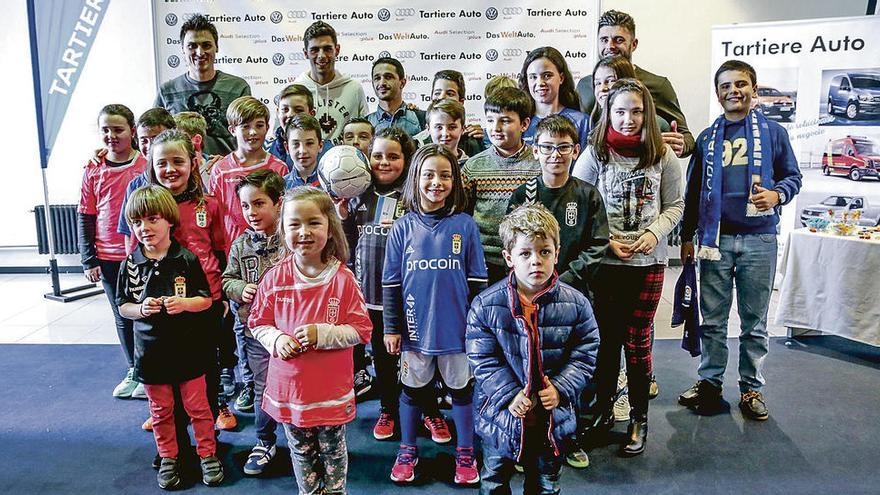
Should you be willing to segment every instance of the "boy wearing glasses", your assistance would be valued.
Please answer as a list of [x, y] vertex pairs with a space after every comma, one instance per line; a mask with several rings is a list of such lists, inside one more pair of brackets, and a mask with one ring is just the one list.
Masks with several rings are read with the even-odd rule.
[[[562, 115], [551, 115], [537, 124], [532, 149], [541, 166], [541, 175], [531, 179], [516, 189], [509, 200], [508, 213], [524, 203], [541, 203], [553, 214], [560, 226], [559, 253], [555, 267], [560, 281], [572, 286], [592, 301], [591, 283], [599, 267], [609, 242], [609, 229], [604, 205], [600, 192], [592, 185], [570, 175], [570, 170], [580, 151], [578, 132], [572, 122]], [[571, 466], [582, 469], [588, 466], [589, 459], [586, 453], [578, 447], [576, 438], [571, 438], [565, 461]], [[580, 404], [573, 404], [579, 410]]]
[[514, 191], [508, 203], [508, 212], [527, 202], [537, 202], [542, 204], [554, 215], [561, 227], [559, 256], [556, 269], [560, 276], [560, 280], [574, 287], [592, 300], [590, 284], [609, 243], [609, 232], [605, 208], [600, 194], [594, 186], [570, 175], [570, 167], [579, 154], [578, 133], [571, 121], [560, 115], [554, 115], [539, 121], [532, 147], [541, 167], [541, 175], [529, 180]]

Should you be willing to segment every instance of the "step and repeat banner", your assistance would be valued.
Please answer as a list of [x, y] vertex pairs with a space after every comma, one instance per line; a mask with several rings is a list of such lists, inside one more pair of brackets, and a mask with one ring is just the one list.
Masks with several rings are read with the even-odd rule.
[[[880, 16], [859, 17], [721, 26], [713, 28], [712, 73], [726, 59], [744, 60], [756, 68], [758, 83], [758, 96], [755, 103], [764, 114], [782, 124], [788, 131], [803, 174], [803, 187], [794, 210], [787, 208], [782, 230], [803, 227], [811, 218], [832, 210], [838, 216], [849, 210], [862, 209], [862, 225], [878, 225], [880, 218], [880, 193], [880, 58]], [[711, 116], [722, 112], [713, 92], [710, 100]]]
[[255, 97], [269, 104], [280, 89], [309, 67], [303, 53], [303, 32], [312, 23], [320, 19], [335, 27], [341, 49], [336, 65], [337, 69], [362, 83], [371, 111], [378, 105], [371, 84], [372, 61], [383, 56], [391, 56], [402, 61], [408, 81], [404, 89], [404, 101], [426, 108], [430, 102], [431, 85], [435, 71], [446, 69], [460, 70], [465, 78], [468, 121], [482, 118], [483, 91], [486, 83], [493, 75], [503, 74], [516, 78], [528, 51], [539, 46], [554, 46], [566, 57], [575, 80], [591, 72], [596, 56], [595, 36], [601, 0], [549, 0], [540, 4], [504, 4], [488, 0], [461, 2], [464, 8], [453, 8], [440, 2], [364, 1], [356, 3], [334, 0], [307, 4], [278, 0], [221, 0], [196, 2], [153, 0], [153, 17], [156, 49], [157, 79], [160, 83], [186, 72], [179, 36], [180, 24], [193, 13], [207, 14], [218, 28], [220, 38], [216, 64], [218, 69], [247, 79]]

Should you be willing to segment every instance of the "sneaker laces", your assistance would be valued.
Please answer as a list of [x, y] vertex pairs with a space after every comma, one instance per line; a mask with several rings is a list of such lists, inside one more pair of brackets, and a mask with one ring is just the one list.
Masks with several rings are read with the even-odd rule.
[[417, 453], [415, 448], [403, 445], [401, 445], [396, 458], [396, 464], [401, 465], [414, 465], [416, 461], [417, 457]]
[[132, 367], [128, 369], [125, 380], [126, 379], [128, 381], [134, 381], [134, 368]]
[[457, 467], [474, 467], [475, 458], [474, 457], [474, 452], [473, 448], [457, 448], [456, 451], [456, 457], [455, 461]]
[[386, 412], [381, 412], [378, 418], [377, 422], [377, 426], [387, 427], [391, 425], [393, 419], [390, 413]]
[[742, 394], [741, 401], [745, 403], [749, 403], [755, 400], [759, 401], [763, 403], [763, 397], [761, 393], [754, 390], [750, 390]]
[[431, 430], [447, 430], [445, 422], [442, 417], [427, 417], [426, 420]]

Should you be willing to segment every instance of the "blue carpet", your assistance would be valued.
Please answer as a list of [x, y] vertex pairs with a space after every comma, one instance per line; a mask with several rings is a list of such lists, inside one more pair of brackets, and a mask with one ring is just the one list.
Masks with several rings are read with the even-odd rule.
[[[712, 417], [700, 417], [674, 403], [678, 393], [694, 383], [696, 363], [673, 341], [658, 341], [655, 346], [655, 367], [662, 393], [651, 405], [647, 453], [631, 460], [616, 457], [616, 445], [605, 442], [590, 451], [591, 467], [580, 472], [566, 467], [562, 476], [563, 492], [599, 494], [758, 493], [762, 494], [815, 493], [863, 494], [880, 492], [880, 472], [877, 468], [880, 408], [880, 350], [834, 337], [815, 337], [796, 340], [773, 339], [766, 367], [768, 404], [772, 415], [767, 422], [745, 421], [737, 408], [736, 369], [727, 371], [725, 394], [732, 411]], [[146, 401], [114, 400], [109, 394], [124, 372], [121, 351], [115, 346], [87, 345], [0, 345], [0, 371], [5, 395], [0, 402], [0, 494], [38, 494], [159, 493], [150, 464], [155, 452], [152, 435], [139, 429], [147, 414]], [[433, 445], [428, 438], [420, 438], [422, 480], [413, 488], [398, 488], [387, 479], [396, 449], [396, 441], [376, 442], [370, 432], [378, 410], [376, 400], [359, 405], [359, 417], [348, 429], [350, 462], [349, 489], [355, 495], [414, 492], [437, 494], [476, 493], [451, 483], [453, 448]], [[281, 450], [269, 473], [261, 478], [244, 478], [240, 470], [253, 443], [252, 415], [239, 415], [239, 431], [220, 434], [220, 449], [228, 479], [222, 487], [209, 489], [197, 482], [197, 467], [188, 472], [188, 493], [296, 493], [285, 447]], [[616, 424], [615, 438], [623, 437], [624, 423]], [[518, 493], [522, 478], [514, 477], [514, 493]]]

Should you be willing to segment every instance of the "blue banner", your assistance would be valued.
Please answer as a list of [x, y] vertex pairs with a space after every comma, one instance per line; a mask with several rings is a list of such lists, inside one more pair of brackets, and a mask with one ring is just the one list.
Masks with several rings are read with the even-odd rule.
[[41, 167], [46, 168], [49, 155], [56, 139], [71, 98], [109, 4], [111, 0], [28, 0], [29, 24], [32, 62], [37, 110], [38, 133], [40, 137]]

